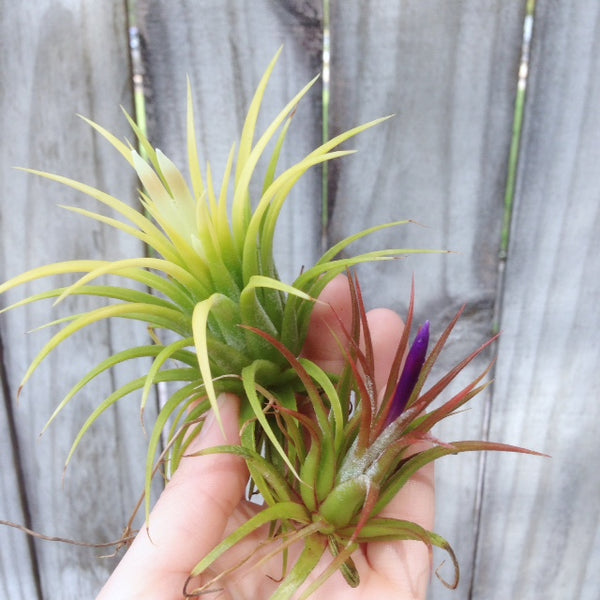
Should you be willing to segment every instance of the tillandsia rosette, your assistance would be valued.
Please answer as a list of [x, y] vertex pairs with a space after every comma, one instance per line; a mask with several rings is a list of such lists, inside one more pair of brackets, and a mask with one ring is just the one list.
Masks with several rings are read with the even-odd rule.
[[[349, 276], [353, 312], [351, 327], [346, 331], [341, 317], [339, 346], [345, 358], [343, 372], [332, 375], [304, 357], [297, 357], [266, 332], [255, 330], [257, 334], [278, 349], [301, 379], [306, 402], [293, 410], [266, 389], [248, 390], [249, 396], [262, 395], [267, 404], [254, 400], [256, 421], [248, 421], [242, 431], [241, 446], [219, 446], [202, 451], [196, 454], [229, 453], [243, 457], [247, 462], [254, 484], [265, 500], [266, 508], [245, 523], [198, 563], [188, 579], [205, 574], [222, 555], [267, 523], [271, 524], [269, 543], [273, 545], [256, 560], [256, 564], [265, 562], [301, 542], [304, 548], [288, 572], [284, 571], [281, 584], [270, 599], [307, 598], [339, 569], [350, 586], [357, 587], [361, 581], [351, 556], [365, 543], [415, 540], [447, 551], [455, 570], [454, 581], [440, 580], [448, 587], [456, 588], [459, 578], [459, 564], [450, 544], [442, 537], [414, 522], [381, 516], [382, 512], [400, 490], [422, 467], [444, 456], [472, 451], [489, 450], [539, 454], [519, 447], [487, 441], [465, 441], [443, 442], [432, 435], [431, 430], [437, 423], [456, 412], [490, 384], [486, 379], [492, 365], [450, 398], [440, 402], [440, 398], [465, 368], [495, 341], [495, 336], [458, 363], [425, 390], [425, 383], [465, 307], [460, 310], [441, 334], [429, 353], [430, 323], [425, 321], [410, 343], [414, 305], [413, 291], [405, 324], [384, 388], [378, 390], [375, 373], [374, 347], [357, 277]], [[272, 435], [283, 434], [279, 460], [270, 460], [256, 452], [254, 439], [257, 427], [270, 428], [269, 414], [275, 418]], [[219, 589], [219, 582], [228, 572], [205, 579], [201, 587], [186, 589], [187, 597], [196, 597]], [[327, 553], [331, 556], [322, 568], [322, 558]], [[307, 581], [319, 564], [322, 569]], [[248, 557], [239, 562], [239, 568], [247, 562]]]
[[[98, 189], [63, 176], [25, 169], [33, 173], [83, 192], [114, 211], [117, 218], [76, 207], [64, 207], [141, 240], [149, 248], [146, 256], [113, 261], [73, 260], [36, 268], [0, 284], [0, 294], [31, 281], [57, 275], [81, 274], [72, 285], [26, 298], [2, 311], [45, 299], [60, 301], [74, 293], [98, 297], [104, 304], [97, 309], [56, 322], [65, 326], [49, 340], [29, 366], [19, 392], [45, 358], [70, 336], [100, 321], [113, 318], [135, 319], [148, 324], [154, 343], [121, 351], [100, 363], [70, 390], [50, 417], [47, 427], [83, 387], [107, 370], [127, 361], [150, 357], [153, 361], [147, 375], [118, 389], [98, 405], [76, 436], [67, 465], [85, 433], [101, 414], [126, 395], [140, 389], [143, 412], [154, 384], [169, 381], [172, 393], [161, 410], [150, 436], [146, 474], [147, 510], [149, 506], [150, 487], [163, 431], [168, 430], [167, 477], [174, 472], [190, 440], [185, 429], [212, 408], [218, 413], [216, 399], [219, 392], [232, 391], [248, 400], [247, 390], [258, 385], [277, 392], [280, 399], [291, 398], [302, 383], [278, 348], [250, 329], [266, 333], [295, 355], [302, 349], [315, 300], [330, 280], [358, 263], [383, 260], [427, 250], [394, 249], [374, 251], [348, 258], [342, 255], [351, 243], [384, 228], [408, 223], [401, 221], [367, 229], [338, 243], [324, 253], [314, 266], [303, 271], [291, 285], [279, 280], [273, 254], [275, 228], [281, 209], [294, 185], [310, 168], [353, 152], [337, 149], [342, 143], [385, 119], [379, 119], [348, 131], [322, 144], [299, 162], [277, 174], [279, 157], [297, 105], [310, 89], [316, 78], [296, 94], [256, 140], [255, 133], [260, 107], [280, 50], [262, 77], [249, 108], [238, 146], [231, 149], [220, 189], [215, 188], [209, 164], [203, 175], [196, 141], [192, 94], [188, 85], [187, 142], [191, 188], [178, 168], [159, 150], [154, 148], [135, 122], [126, 114], [139, 144], [140, 151], [89, 120], [84, 119], [116, 149], [134, 169], [141, 183], [140, 210]], [[266, 166], [261, 197], [252, 199], [251, 190], [261, 158]], [[96, 283], [107, 276], [124, 282], [123, 286]], [[261, 431], [256, 444], [272, 445]], [[244, 403], [243, 417], [254, 413], [248, 401]], [[264, 155], [271, 141], [274, 149], [270, 157]]]
[[[337, 148], [345, 141], [384, 120], [380, 119], [339, 134], [278, 175], [278, 160], [296, 107], [315, 80], [295, 95], [259, 137], [255, 136], [259, 111], [278, 53], [258, 85], [244, 124], [239, 144], [230, 152], [220, 188], [216, 190], [208, 164], [204, 175], [200, 168], [191, 92], [188, 85], [187, 142], [191, 187], [175, 164], [156, 148], [128, 115], [140, 150], [118, 139], [99, 125], [88, 121], [132, 166], [141, 182], [140, 210], [96, 188], [62, 176], [36, 171], [29, 171], [76, 189], [115, 211], [115, 218], [77, 207], [69, 209], [139, 239], [149, 250], [146, 256], [113, 261], [73, 260], [33, 269], [0, 285], [0, 293], [27, 283], [56, 275], [77, 275], [73, 284], [26, 298], [3, 310], [53, 298], [57, 302], [75, 293], [99, 298], [102, 306], [55, 323], [63, 326], [39, 352], [24, 376], [20, 390], [41, 363], [61, 343], [84, 328], [106, 319], [127, 318], [147, 323], [154, 342], [120, 351], [99, 363], [68, 392], [49, 419], [47, 427], [80, 391], [103, 373], [129, 360], [152, 359], [147, 374], [123, 386], [101, 401], [78, 432], [66, 461], [67, 465], [86, 432], [103, 413], [127, 394], [140, 392], [142, 413], [155, 383], [169, 382], [170, 396], [160, 410], [149, 437], [145, 489], [146, 515], [151, 509], [150, 488], [155, 473], [163, 466], [167, 479], [174, 473], [211, 408], [219, 421], [217, 394], [228, 390], [241, 397], [241, 445], [218, 447], [209, 452], [233, 453], [245, 458], [251, 477], [251, 492], [259, 491], [267, 506], [196, 565], [193, 575], [205, 572], [222, 553], [263, 525], [269, 524], [273, 553], [286, 553], [291, 544], [302, 541], [305, 550], [285, 574], [275, 598], [289, 598], [303, 583], [327, 550], [333, 556], [328, 568], [302, 592], [305, 598], [339, 568], [351, 585], [359, 585], [351, 555], [361, 542], [412, 539], [453, 552], [444, 539], [412, 523], [377, 516], [418, 468], [442, 456], [470, 450], [525, 450], [486, 442], [441, 443], [431, 437], [430, 429], [485, 387], [484, 374], [442, 406], [426, 412], [432, 402], [481, 350], [472, 354], [425, 393], [422, 387], [455, 322], [451, 324], [426, 358], [430, 325], [424, 325], [409, 348], [412, 305], [381, 404], [377, 403], [370, 338], [358, 282], [349, 275], [353, 309], [353, 324], [339, 341], [347, 362], [342, 374], [328, 373], [301, 355], [315, 301], [327, 284], [359, 263], [391, 259], [423, 250], [391, 249], [373, 251], [348, 258], [344, 252], [355, 241], [385, 228], [408, 223], [402, 220], [367, 229], [336, 244], [289, 285], [279, 280], [273, 254], [275, 229], [281, 209], [294, 185], [310, 168], [351, 153]], [[257, 165], [267, 163], [260, 197], [252, 198]], [[412, 455], [409, 449], [426, 439], [428, 448]], [[269, 145], [275, 147], [270, 157], [264, 156]]]

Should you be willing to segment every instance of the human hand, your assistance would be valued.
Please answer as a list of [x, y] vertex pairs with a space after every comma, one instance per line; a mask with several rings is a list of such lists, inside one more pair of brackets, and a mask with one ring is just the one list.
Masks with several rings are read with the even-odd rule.
[[[193, 567], [221, 541], [259, 511], [261, 507], [244, 499], [249, 474], [242, 458], [227, 454], [185, 458], [161, 495], [151, 514], [149, 533], [142, 529], [96, 600], [182, 600], [184, 587]], [[424, 543], [413, 541], [364, 543], [352, 557], [360, 575], [360, 587], [350, 588], [339, 572], [328, 579], [313, 596], [314, 600], [335, 598], [352, 600], [380, 598], [393, 598], [399, 600], [421, 600], [425, 598], [431, 571], [429, 551]], [[326, 370], [334, 372], [341, 370], [343, 357], [331, 330], [340, 332], [339, 319], [347, 324], [351, 317], [351, 303], [347, 281], [341, 276], [326, 287], [315, 307], [304, 350], [305, 355]], [[428, 529], [433, 529], [434, 511], [433, 463], [418, 472], [383, 511], [382, 516], [413, 521]], [[219, 581], [219, 592], [210, 595], [215, 598], [249, 600], [266, 599], [276, 590], [281, 573], [281, 559], [254, 568], [236, 570]], [[368, 312], [376, 367], [375, 376], [378, 389], [383, 389], [404, 327], [400, 317], [390, 310], [379, 309]], [[214, 418], [209, 415], [200, 435], [190, 447], [189, 454], [214, 446], [225, 444], [239, 444], [239, 400], [225, 393], [218, 399], [225, 437]], [[262, 529], [230, 550], [213, 565], [216, 571], [232, 569], [257, 549], [266, 536]], [[200, 583], [200, 579], [189, 583], [186, 589], [191, 590]], [[290, 560], [296, 555], [291, 549]]]

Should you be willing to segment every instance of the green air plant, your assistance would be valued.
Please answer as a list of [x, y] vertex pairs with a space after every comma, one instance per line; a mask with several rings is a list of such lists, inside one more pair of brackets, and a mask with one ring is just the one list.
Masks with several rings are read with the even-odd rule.
[[[199, 164], [191, 92], [188, 85], [187, 142], [191, 188], [173, 162], [153, 146], [131, 118], [127, 117], [143, 152], [139, 152], [95, 123], [87, 122], [117, 149], [136, 172], [141, 184], [141, 211], [99, 190], [60, 175], [29, 171], [83, 192], [114, 211], [114, 218], [78, 207], [69, 209], [140, 239], [149, 249], [148, 256], [113, 261], [75, 260], [35, 268], [0, 285], [0, 293], [32, 281], [56, 275], [76, 274], [73, 284], [31, 296], [3, 310], [50, 298], [58, 302], [75, 293], [99, 298], [103, 306], [56, 322], [63, 326], [40, 351], [25, 374], [20, 390], [44, 359], [65, 340], [89, 325], [111, 318], [131, 318], [147, 324], [154, 342], [123, 350], [98, 364], [67, 393], [47, 422], [46, 428], [80, 391], [101, 374], [129, 360], [152, 359], [147, 374], [121, 387], [98, 404], [75, 438], [67, 464], [89, 428], [110, 407], [129, 393], [140, 393], [142, 413], [154, 384], [169, 381], [171, 394], [159, 412], [149, 437], [145, 489], [146, 515], [151, 511], [150, 486], [157, 469], [164, 465], [167, 479], [173, 474], [210, 409], [218, 416], [217, 395], [226, 390], [240, 395], [242, 446], [210, 450], [241, 455], [248, 463], [253, 489], [261, 493], [267, 507], [200, 562], [193, 573], [202, 573], [222, 553], [261, 525], [271, 523], [271, 541], [282, 541], [277, 552], [301, 540], [306, 548], [284, 579], [275, 597], [286, 598], [303, 583], [327, 549], [333, 556], [330, 566], [306, 591], [305, 597], [338, 568], [352, 585], [358, 584], [350, 555], [362, 541], [414, 539], [452, 551], [444, 539], [413, 524], [376, 516], [419, 467], [443, 455], [471, 450], [520, 450], [486, 442], [437, 443], [430, 435], [430, 428], [484, 388], [483, 376], [439, 408], [426, 412], [435, 398], [480, 351], [470, 356], [424, 394], [422, 387], [455, 322], [446, 331], [426, 360], [428, 325], [421, 329], [410, 350], [408, 344], [412, 306], [381, 406], [377, 409], [372, 381], [373, 361], [369, 348], [359, 344], [360, 337], [370, 340], [358, 284], [350, 275], [354, 312], [353, 326], [340, 343], [346, 350], [346, 369], [337, 377], [300, 356], [315, 300], [330, 281], [360, 263], [391, 259], [422, 250], [392, 249], [373, 251], [349, 258], [344, 253], [353, 242], [382, 229], [407, 223], [400, 221], [371, 228], [339, 242], [289, 284], [279, 280], [273, 254], [274, 231], [282, 206], [297, 181], [311, 168], [351, 152], [338, 146], [384, 119], [361, 125], [329, 140], [294, 165], [278, 173], [278, 160], [294, 111], [315, 80], [294, 96], [257, 140], [255, 134], [259, 111], [277, 55], [261, 80], [247, 114], [238, 146], [231, 149], [220, 189], [215, 188], [209, 166], [203, 175]], [[251, 195], [259, 161], [266, 161], [266, 174], [259, 199]], [[406, 448], [423, 438], [432, 442], [430, 448], [410, 457]], [[310, 419], [299, 407], [301, 397], [312, 405]], [[163, 433], [169, 442], [161, 453]], [[263, 156], [270, 145], [274, 148], [270, 157]]]
[[[278, 348], [249, 328], [260, 330], [296, 356], [302, 348], [315, 299], [331, 279], [358, 263], [391, 259], [417, 251], [408, 249], [379, 250], [348, 258], [341, 254], [355, 241], [384, 228], [408, 223], [402, 220], [359, 232], [328, 249], [312, 268], [304, 270], [291, 285], [279, 280], [273, 254], [274, 233], [280, 211], [295, 183], [311, 168], [353, 151], [337, 149], [342, 143], [385, 119], [379, 119], [347, 131], [326, 142], [292, 166], [277, 174], [279, 156], [297, 105], [315, 83], [316, 77], [296, 94], [256, 140], [255, 133], [261, 103], [280, 51], [273, 59], [258, 86], [245, 121], [238, 147], [231, 149], [220, 189], [215, 189], [209, 165], [203, 175], [198, 159], [191, 89], [188, 84], [187, 143], [191, 188], [175, 165], [161, 151], [154, 148], [133, 120], [126, 115], [146, 159], [129, 144], [121, 141], [99, 125], [84, 119], [116, 149], [134, 169], [141, 183], [140, 200], [143, 210], [139, 211], [107, 193], [66, 177], [27, 169], [33, 173], [83, 192], [116, 212], [116, 219], [83, 208], [65, 207], [141, 240], [149, 249], [147, 256], [114, 261], [90, 260], [65, 261], [33, 269], [0, 285], [0, 293], [32, 281], [56, 275], [79, 275], [72, 285], [31, 296], [3, 310], [46, 299], [62, 300], [73, 293], [95, 296], [104, 303], [99, 308], [52, 323], [64, 325], [40, 351], [23, 377], [19, 392], [41, 363], [61, 343], [84, 328], [107, 318], [132, 318], [147, 324], [154, 343], [120, 351], [97, 365], [68, 392], [49, 419], [46, 428], [83, 388], [99, 375], [124, 362], [144, 358], [153, 360], [146, 376], [126, 384], [101, 402], [84, 423], [67, 458], [67, 465], [84, 435], [103, 412], [129, 393], [140, 391], [142, 414], [154, 383], [170, 382], [171, 396], [161, 409], [150, 436], [146, 472], [146, 513], [150, 508], [150, 489], [163, 432], [168, 430], [167, 478], [173, 473], [190, 441], [186, 425], [203, 416], [211, 407], [218, 413], [216, 398], [221, 391], [234, 391], [244, 398], [242, 418], [250, 418], [257, 406], [251, 406], [254, 395], [247, 396], [248, 386], [260, 385], [278, 394], [280, 401], [294, 405], [294, 395], [303, 383]], [[267, 452], [277, 452], [291, 468], [277, 436], [267, 427], [257, 435], [257, 448], [266, 445]], [[264, 159], [267, 167], [260, 198], [253, 200], [250, 189], [260, 160]], [[124, 286], [97, 284], [109, 276], [124, 281]], [[263, 157], [271, 141], [274, 148], [271, 157]], [[160, 334], [161, 330], [175, 334], [175, 338]]]

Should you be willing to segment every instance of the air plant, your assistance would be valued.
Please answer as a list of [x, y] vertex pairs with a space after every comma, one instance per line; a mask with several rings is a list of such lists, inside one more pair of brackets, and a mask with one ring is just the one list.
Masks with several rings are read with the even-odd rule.
[[[32, 170], [27, 171], [68, 186], [111, 208], [120, 218], [111, 217], [82, 208], [64, 207], [137, 238], [149, 248], [148, 256], [111, 261], [77, 260], [57, 263], [30, 270], [1, 284], [0, 293], [32, 281], [56, 275], [81, 274], [71, 285], [31, 296], [3, 310], [54, 297], [56, 304], [71, 294], [93, 295], [104, 302], [99, 308], [58, 321], [65, 326], [49, 340], [32, 362], [24, 376], [19, 393], [41, 363], [61, 343], [84, 328], [107, 318], [131, 318], [148, 324], [154, 343], [124, 350], [101, 362], [69, 391], [48, 420], [47, 428], [83, 387], [91, 383], [97, 376], [123, 362], [143, 358], [153, 359], [146, 376], [127, 383], [100, 403], [82, 427], [67, 458], [67, 465], [83, 436], [101, 414], [123, 397], [137, 390], [141, 391], [141, 408], [143, 412], [154, 384], [168, 381], [173, 392], [158, 416], [150, 436], [146, 476], [148, 493], [164, 427], [172, 427], [167, 477], [176, 469], [184, 449], [184, 426], [212, 408], [218, 413], [216, 398], [220, 391], [233, 391], [244, 397], [248, 379], [288, 397], [301, 383], [279, 349], [247, 328], [262, 330], [295, 355], [302, 349], [315, 299], [329, 281], [352, 266], [362, 262], [385, 260], [417, 251], [408, 249], [379, 250], [348, 258], [341, 255], [351, 243], [384, 228], [404, 224], [406, 220], [367, 229], [340, 242], [324, 253], [314, 266], [303, 271], [291, 285], [279, 280], [273, 255], [274, 233], [280, 211], [294, 185], [310, 168], [353, 152], [336, 148], [345, 141], [384, 120], [379, 119], [347, 131], [326, 142], [277, 176], [278, 159], [297, 105], [315, 83], [316, 77], [291, 99], [256, 141], [255, 134], [259, 109], [279, 52], [267, 69], [250, 104], [238, 148], [232, 147], [219, 191], [215, 188], [209, 164], [204, 175], [199, 164], [191, 89], [188, 85], [187, 142], [191, 188], [178, 168], [159, 150], [155, 149], [133, 120], [126, 115], [146, 158], [129, 144], [122, 142], [99, 125], [84, 119], [116, 148], [135, 171], [142, 186], [139, 211], [109, 194], [66, 177]], [[260, 160], [271, 140], [276, 144], [267, 166], [260, 198], [253, 203], [251, 187]], [[123, 285], [96, 284], [100, 277], [119, 277]], [[175, 334], [175, 341], [163, 342], [165, 331]]]
[[[495, 336], [458, 363], [425, 391], [425, 383], [464, 309], [460, 310], [443, 332], [429, 354], [430, 323], [426, 321], [409, 345], [415, 299], [412, 293], [406, 322], [384, 390], [377, 390], [371, 336], [357, 278], [350, 277], [353, 311], [352, 327], [339, 342], [345, 356], [345, 367], [341, 375], [333, 377], [308, 359], [296, 356], [268, 334], [259, 330], [253, 331], [278, 349], [301, 379], [315, 417], [309, 418], [301, 408], [290, 409], [273, 394], [259, 386], [247, 390], [250, 395], [261, 395], [263, 401], [254, 400], [255, 420], [247, 422], [242, 431], [241, 446], [221, 446], [202, 451], [197, 454], [230, 453], [243, 457], [247, 463], [254, 483], [268, 506], [233, 533], [197, 564], [190, 577], [201, 575], [224, 553], [266, 523], [271, 523], [271, 551], [258, 560], [264, 561], [286, 551], [294, 543], [303, 543], [304, 549], [271, 599], [307, 598], [327, 579], [339, 569], [351, 587], [359, 586], [360, 580], [351, 556], [364, 543], [415, 540], [446, 550], [456, 570], [453, 582], [441, 582], [454, 589], [459, 580], [459, 565], [450, 544], [441, 536], [413, 522], [378, 516], [397, 493], [419, 469], [443, 456], [471, 451], [492, 450], [537, 454], [519, 447], [486, 441], [456, 441], [448, 443], [436, 439], [431, 433], [433, 426], [457, 411], [489, 385], [487, 378], [491, 363], [477, 378], [439, 405], [432, 406], [466, 367], [496, 340]], [[280, 456], [292, 462], [293, 469], [287, 469], [282, 460], [268, 460], [255, 451], [254, 436], [258, 427], [270, 428], [264, 413], [272, 415], [279, 431], [284, 433]], [[187, 594], [192, 597], [214, 590], [224, 574], [219, 574]], [[328, 565], [309, 585], [302, 586], [327, 551], [332, 557]]]
[[[426, 411], [457, 374], [482, 351], [483, 347], [460, 363], [427, 392], [422, 392], [425, 381], [456, 320], [451, 323], [426, 359], [430, 325], [423, 325], [409, 349], [412, 303], [381, 406], [376, 403], [369, 333], [358, 283], [350, 276], [354, 313], [352, 328], [339, 343], [346, 348], [346, 367], [339, 377], [300, 357], [315, 299], [330, 281], [360, 263], [391, 259], [422, 250], [400, 249], [377, 250], [349, 258], [343, 254], [353, 242], [382, 229], [407, 223], [400, 221], [370, 228], [339, 242], [289, 284], [279, 280], [273, 254], [274, 230], [283, 205], [296, 182], [311, 168], [351, 152], [338, 149], [343, 142], [384, 120], [376, 120], [336, 136], [278, 175], [278, 158], [296, 107], [315, 80], [298, 92], [255, 141], [258, 112], [278, 54], [261, 80], [248, 111], [238, 148], [231, 149], [220, 189], [215, 187], [209, 165], [203, 174], [198, 159], [191, 89], [188, 85], [187, 142], [191, 188], [174, 163], [154, 147], [132, 119], [127, 116], [142, 152], [86, 119], [130, 163], [141, 183], [139, 211], [105, 192], [63, 176], [29, 171], [82, 192], [115, 211], [115, 218], [77, 207], [71, 210], [137, 238], [151, 250], [146, 256], [113, 261], [73, 260], [35, 268], [0, 285], [0, 293], [35, 280], [62, 274], [78, 275], [73, 284], [29, 297], [3, 310], [47, 299], [58, 301], [75, 294], [100, 298], [103, 306], [56, 322], [63, 326], [40, 351], [25, 374], [19, 392], [43, 360], [69, 337], [103, 319], [126, 318], [147, 323], [153, 343], [123, 350], [99, 363], [69, 391], [48, 420], [47, 427], [82, 389], [101, 374], [122, 363], [142, 358], [152, 359], [147, 374], [124, 385], [100, 402], [81, 428], [66, 459], [67, 465], [88, 429], [109, 408], [129, 393], [140, 392], [142, 413], [155, 383], [170, 382], [171, 394], [157, 416], [149, 437], [145, 484], [146, 514], [151, 510], [150, 486], [157, 469], [164, 464], [167, 479], [174, 473], [209, 409], [218, 415], [217, 394], [230, 390], [241, 397], [241, 446], [226, 446], [209, 451], [240, 454], [247, 461], [254, 489], [261, 493], [267, 506], [199, 563], [193, 574], [202, 573], [222, 553], [260, 526], [271, 522], [271, 541], [283, 540], [283, 550], [294, 541], [303, 541], [306, 549], [284, 579], [274, 598], [286, 598], [303, 582], [327, 550], [333, 555], [330, 565], [306, 591], [304, 598], [338, 568], [352, 585], [359, 584], [350, 554], [364, 541], [414, 539], [446, 549], [455, 560], [447, 541], [415, 524], [377, 516], [394, 495], [421, 466], [444, 455], [472, 450], [523, 450], [486, 442], [439, 443], [430, 436], [431, 427], [483, 390], [485, 373], [439, 408]], [[274, 145], [259, 198], [251, 198], [257, 167], [271, 141]], [[418, 440], [429, 440], [430, 447], [411, 456], [408, 450]], [[299, 408], [299, 397], [311, 404], [311, 417]], [[169, 442], [159, 457], [164, 432]]]

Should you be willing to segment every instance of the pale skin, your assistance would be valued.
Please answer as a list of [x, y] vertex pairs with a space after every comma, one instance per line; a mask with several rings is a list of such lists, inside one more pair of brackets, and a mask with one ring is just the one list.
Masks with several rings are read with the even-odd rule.
[[[96, 600], [182, 600], [184, 585], [194, 565], [228, 535], [262, 508], [245, 500], [248, 474], [243, 461], [237, 457], [222, 454], [185, 458], [161, 495], [150, 516], [149, 534], [142, 528]], [[366, 543], [352, 555], [362, 580], [358, 588], [351, 588], [338, 572], [311, 596], [314, 600], [371, 600], [375, 598], [402, 600], [424, 600], [431, 575], [430, 554], [422, 542]], [[347, 324], [351, 314], [350, 299], [346, 279], [341, 277], [332, 282], [323, 292], [315, 308], [303, 353], [326, 370], [339, 371], [343, 363], [341, 351], [329, 331], [340, 327], [334, 312]], [[386, 508], [383, 515], [413, 521], [430, 530], [434, 527], [434, 497], [433, 464], [417, 473]], [[276, 579], [281, 576], [281, 559], [254, 568], [242, 569], [220, 580], [208, 597], [231, 600], [267, 599], [277, 588]], [[374, 349], [378, 389], [383, 388], [403, 329], [403, 322], [397, 314], [384, 308], [368, 312]], [[230, 394], [218, 398], [225, 437], [214, 419], [209, 418], [190, 453], [218, 445], [239, 443], [239, 400]], [[255, 552], [259, 543], [265, 539], [265, 532], [261, 530], [218, 560], [212, 575], [237, 565], [244, 557]], [[187, 587], [188, 591], [206, 580], [197, 578]], [[292, 549], [290, 556], [295, 557], [300, 550]]]

